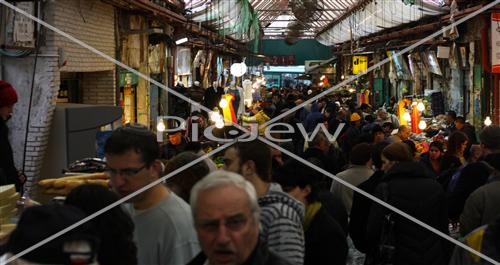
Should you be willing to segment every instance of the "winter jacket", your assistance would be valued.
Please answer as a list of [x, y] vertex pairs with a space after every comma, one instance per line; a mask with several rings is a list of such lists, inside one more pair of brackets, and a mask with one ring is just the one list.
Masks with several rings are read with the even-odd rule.
[[[402, 162], [393, 166], [383, 177], [383, 181], [386, 185], [389, 196], [387, 202], [398, 209], [439, 230], [444, 233], [448, 234], [448, 222], [445, 201], [445, 194], [440, 184], [427, 174], [423, 166], [417, 162]], [[450, 248], [447, 241], [424, 228], [396, 214], [393, 214], [394, 226], [393, 225], [394, 247], [393, 265], [418, 265], [438, 265], [447, 264]], [[367, 264], [376, 259], [385, 217], [390, 211], [378, 204], [373, 204], [371, 208], [367, 223], [367, 246], [371, 246], [367, 254]], [[384, 199], [382, 183], [376, 187], [375, 196]]]
[[463, 236], [469, 233], [480, 226], [488, 224], [494, 221], [496, 217], [500, 215], [500, 208], [498, 204], [500, 201], [500, 179], [495, 179], [495, 181], [478, 188], [470, 195], [466, 202], [461, 216], [460, 217], [460, 231]]
[[323, 114], [320, 112], [319, 107], [317, 103], [314, 103], [311, 107], [311, 111], [307, 116], [304, 123], [306, 131], [308, 132], [312, 132], [316, 126], [317, 124], [321, 122], [323, 118]]
[[[368, 247], [365, 240], [366, 236], [366, 231], [367, 221], [373, 201], [370, 199], [356, 192], [355, 192], [353, 196], [352, 205], [350, 216], [349, 227], [349, 234], [357, 250], [366, 253], [368, 249]], [[380, 183], [384, 173], [383, 171], [376, 171], [369, 179], [359, 185], [358, 184], [358, 188], [368, 193], [373, 195], [375, 189]]]
[[[280, 256], [269, 250], [265, 243], [259, 240], [255, 248], [252, 253], [249, 257], [242, 265], [290, 265], [292, 264]], [[205, 254], [201, 251], [194, 259], [190, 261], [187, 265], [203, 265], [208, 264], [206, 260], [207, 258]]]
[[204, 103], [203, 105], [211, 110], [213, 110], [213, 108], [218, 106], [221, 99], [221, 97], [224, 93], [224, 91], [222, 87], [216, 87], [210, 86], [212, 87], [207, 88], [204, 93]]
[[9, 131], [5, 121], [0, 116], [0, 185], [15, 184], [18, 191], [20, 190], [21, 184], [17, 174], [17, 170], [15, 166], [13, 157], [13, 153], [8, 137]]
[[[374, 171], [365, 165], [351, 165], [348, 169], [337, 174], [338, 178], [347, 182], [353, 185], [353, 186], [357, 186], [367, 180], [371, 176], [373, 175]], [[330, 190], [334, 196], [340, 198], [347, 212], [350, 213], [352, 204], [353, 193], [352, 189], [334, 180], [330, 189]]]
[[324, 190], [319, 193], [318, 197], [318, 201], [320, 201], [324, 209], [328, 214], [330, 216], [340, 225], [344, 233], [347, 235], [348, 231], [348, 215], [346, 210], [340, 199], [336, 197], [328, 190]]
[[257, 123], [259, 127], [259, 135], [264, 135], [266, 127], [264, 126], [260, 126], [262, 125], [266, 122], [270, 120], [270, 117], [265, 114], [263, 110], [262, 110], [255, 114], [255, 115], [250, 117], [246, 116], [242, 116], [242, 119], [244, 123]]
[[314, 217], [309, 227], [305, 232], [305, 256], [304, 265], [316, 265], [320, 264], [339, 265], [346, 265], [346, 260], [348, 248], [345, 234], [340, 226], [327, 212], [322, 205]]
[[192, 86], [188, 91], [188, 95], [190, 99], [196, 102], [202, 103], [204, 98], [205, 90], [202, 88], [198, 86]]
[[304, 235], [302, 226], [304, 215], [304, 207], [301, 203], [282, 191], [281, 186], [276, 183], [272, 183], [268, 192], [264, 197], [257, 199], [261, 210], [260, 218], [261, 224], [261, 232], [260, 237], [263, 242], [267, 242], [268, 248], [286, 259], [293, 264], [300, 265], [304, 263], [305, 246]]
[[[499, 262], [500, 260], [500, 239], [500, 218], [497, 218], [491, 223], [478, 228], [472, 232], [463, 239], [463, 242], [470, 247], [488, 257]], [[458, 246], [457, 246], [451, 258], [449, 265], [486, 265], [493, 264], [488, 261], [482, 259], [478, 256]]]
[[460, 172], [453, 177], [450, 183], [447, 195], [448, 213], [449, 218], [453, 221], [458, 221], [464, 207], [466, 201], [470, 194], [478, 188], [486, 183], [490, 174], [489, 167], [483, 161], [469, 164], [459, 171]]

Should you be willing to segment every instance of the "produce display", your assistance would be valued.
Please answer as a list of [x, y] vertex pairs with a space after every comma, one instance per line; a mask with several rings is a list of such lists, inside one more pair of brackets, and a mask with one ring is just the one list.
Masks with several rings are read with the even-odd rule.
[[50, 195], [66, 196], [70, 193], [72, 189], [84, 184], [95, 184], [104, 186], [108, 188], [109, 182], [109, 177], [104, 173], [91, 173], [87, 174], [83, 174], [64, 177], [59, 178], [45, 179], [38, 182], [38, 185], [43, 188], [43, 193]]
[[10, 223], [10, 219], [17, 214], [16, 204], [20, 197], [19, 193], [17, 193], [14, 185], [6, 185], [4, 186], [0, 186], [0, 224], [5, 224]]

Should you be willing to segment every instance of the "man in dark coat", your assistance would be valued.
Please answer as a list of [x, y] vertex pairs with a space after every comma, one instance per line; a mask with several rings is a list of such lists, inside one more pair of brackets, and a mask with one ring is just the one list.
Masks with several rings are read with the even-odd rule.
[[[375, 195], [400, 210], [446, 234], [448, 233], [448, 225], [447, 212], [445, 204], [445, 194], [440, 184], [432, 178], [421, 164], [410, 160], [411, 155], [408, 154], [409, 159], [404, 162], [395, 162], [386, 156], [385, 150], [393, 145], [402, 143], [394, 143], [384, 149], [383, 156], [389, 161], [384, 161], [385, 174], [382, 183], [376, 188]], [[388, 244], [380, 240], [385, 236], [391, 238], [394, 249], [391, 253], [392, 259], [389, 263], [394, 264], [421, 265], [419, 264], [435, 265], [448, 264], [449, 255], [451, 251], [451, 247], [448, 242], [425, 228], [395, 213], [391, 214], [391, 218], [394, 223], [390, 232], [382, 234], [383, 227], [388, 225], [384, 223], [390, 211], [378, 204], [374, 204], [371, 209], [367, 224], [367, 246], [371, 246], [367, 254], [367, 264], [379, 264], [381, 255], [379, 248], [382, 243]], [[387, 169], [385, 165], [393, 165]]]
[[[172, 108], [171, 114], [178, 117], [185, 118], [188, 116], [189, 112], [188, 106], [188, 102], [186, 100], [182, 99], [175, 95], [171, 94], [169, 94]], [[175, 91], [182, 95], [187, 97], [187, 91], [183, 84], [179, 82], [174, 88]]]
[[16, 90], [10, 84], [0, 79], [0, 185], [15, 184], [16, 186], [16, 190], [20, 191], [22, 184], [25, 180], [24, 174], [18, 172], [15, 166], [13, 156], [13, 152], [8, 138], [9, 130], [6, 123], [12, 116], [13, 108], [14, 104], [18, 101]]
[[259, 239], [260, 230], [259, 219], [260, 210], [255, 189], [251, 183], [238, 174], [225, 171], [217, 171], [210, 174], [198, 182], [191, 191], [190, 203], [194, 218], [195, 227], [202, 250], [188, 265], [221, 264], [250, 265], [291, 265], [288, 261], [268, 249], [265, 242]]

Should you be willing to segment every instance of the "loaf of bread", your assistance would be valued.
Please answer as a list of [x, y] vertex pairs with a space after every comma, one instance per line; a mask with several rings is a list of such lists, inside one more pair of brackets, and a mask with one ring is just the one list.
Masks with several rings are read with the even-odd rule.
[[43, 192], [48, 195], [52, 195], [65, 196], [69, 194], [71, 190], [81, 185], [86, 184], [96, 184], [108, 187], [109, 181], [108, 176], [104, 173], [93, 173], [89, 174], [85, 174], [63, 177], [56, 179], [47, 179], [39, 181], [38, 184], [43, 188], [44, 188]]

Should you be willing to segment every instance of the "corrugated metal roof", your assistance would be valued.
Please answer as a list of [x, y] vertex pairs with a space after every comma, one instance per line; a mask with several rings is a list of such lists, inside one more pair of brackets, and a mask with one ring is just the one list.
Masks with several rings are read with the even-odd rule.
[[[286, 38], [288, 24], [299, 20], [293, 11], [297, 4], [307, 2], [315, 5], [314, 19], [308, 21], [300, 21], [304, 28], [300, 34], [300, 38], [314, 38], [326, 45], [331, 45], [371, 34], [384, 29], [393, 27], [409, 22], [418, 20], [424, 16], [442, 14], [448, 9], [441, 7], [443, 0], [416, 0], [414, 5], [405, 5], [402, 0], [373, 0], [369, 1], [363, 0], [186, 0], [186, 9], [192, 21], [205, 23], [237, 39], [245, 41], [253, 38], [247, 34], [238, 34], [232, 29], [241, 21], [242, 3], [248, 2], [257, 14], [260, 26], [264, 33], [264, 38]], [[353, 12], [350, 16], [340, 21], [337, 20], [360, 2], [368, 2], [364, 8]], [[327, 27], [332, 27], [325, 31], [323, 30]]]
[[348, 17], [335, 23], [332, 27], [318, 35], [316, 39], [321, 43], [325, 45], [332, 45], [342, 43], [351, 39], [355, 40], [360, 38], [380, 31], [386, 29], [394, 27], [411, 22], [417, 21], [426, 16], [435, 16], [450, 11], [440, 0], [416, 0], [414, 5], [409, 5], [400, 0], [376, 0], [369, 3], [361, 9], [354, 12]]

